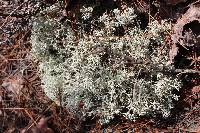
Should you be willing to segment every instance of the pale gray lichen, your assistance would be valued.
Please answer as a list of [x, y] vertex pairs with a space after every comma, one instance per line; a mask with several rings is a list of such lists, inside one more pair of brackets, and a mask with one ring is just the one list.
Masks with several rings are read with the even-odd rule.
[[[61, 24], [53, 18], [46, 16], [40, 16], [35, 19], [33, 24], [31, 40], [32, 44], [32, 54], [35, 59], [39, 61], [39, 66], [42, 85], [47, 96], [56, 102], [61, 96], [61, 104], [76, 114], [80, 112], [85, 116], [99, 114], [101, 123], [108, 123], [114, 116], [114, 114], [122, 115], [133, 121], [137, 116], [161, 114], [165, 117], [169, 116], [171, 108], [173, 108], [173, 99], [177, 100], [177, 96], [171, 92], [174, 90], [179, 90], [181, 83], [178, 79], [170, 74], [174, 66], [167, 65], [168, 59], [168, 50], [163, 39], [163, 34], [170, 29], [170, 25], [166, 22], [151, 21], [145, 31], [141, 29], [133, 8], [125, 6], [123, 11], [116, 9], [109, 14], [105, 13], [97, 20], [102, 26], [98, 28], [92, 27], [92, 35], [87, 35], [80, 27], [79, 32], [83, 32], [81, 33], [78, 41], [70, 26], [65, 22]], [[127, 29], [123, 36], [115, 36], [114, 33], [119, 26], [121, 26]], [[84, 103], [83, 107], [77, 106], [80, 102]], [[62, 42], [57, 41], [58, 37]], [[133, 26], [129, 27], [130, 23]], [[164, 73], [168, 71], [168, 74]]]

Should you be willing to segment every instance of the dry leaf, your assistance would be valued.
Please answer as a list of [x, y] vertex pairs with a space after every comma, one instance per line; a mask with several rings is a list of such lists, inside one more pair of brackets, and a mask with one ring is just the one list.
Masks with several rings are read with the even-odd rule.
[[173, 30], [174, 34], [172, 34], [171, 38], [174, 44], [175, 42], [175, 44], [178, 43], [182, 45], [186, 45], [184, 44], [185, 40], [184, 42], [185, 37], [183, 35], [183, 31], [184, 33], [183, 29], [184, 25], [185, 25], [192, 22], [196, 20], [200, 23], [200, 9], [199, 7], [191, 6], [183, 16], [176, 21], [178, 22], [174, 25]]
[[192, 89], [192, 93], [200, 93], [200, 85], [198, 86], [194, 86]]
[[20, 91], [23, 87], [23, 81], [22, 76], [18, 75], [15, 75], [3, 81], [2, 85], [8, 92], [12, 92], [14, 94], [19, 95]]

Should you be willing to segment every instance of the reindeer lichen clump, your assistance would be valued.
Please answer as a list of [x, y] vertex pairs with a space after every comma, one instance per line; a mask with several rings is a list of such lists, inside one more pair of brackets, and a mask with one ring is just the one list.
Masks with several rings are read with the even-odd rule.
[[[93, 7], [82, 7], [80, 13], [80, 21], [90, 19], [90, 34], [84, 30], [87, 25], [83, 25], [79, 26], [78, 31], [80, 32], [78, 40], [70, 26], [67, 22], [59, 23], [56, 19], [42, 16], [37, 17], [34, 21], [31, 39], [32, 43], [32, 54], [35, 59], [39, 61], [39, 67], [42, 85], [47, 96], [55, 101], [61, 99], [60, 104], [75, 113], [80, 114], [86, 117], [92, 115], [99, 114], [101, 123], [108, 123], [115, 115], [122, 115], [132, 120], [140, 116], [162, 114], [164, 118], [170, 116], [170, 111], [173, 107], [173, 100], [177, 100], [178, 96], [171, 92], [177, 90], [181, 87], [181, 82], [169, 72], [174, 69], [173, 66], [168, 64], [168, 49], [166, 44], [165, 46], [164, 35], [170, 29], [170, 25], [166, 22], [151, 21], [145, 30], [141, 29], [139, 20], [133, 8], [124, 6], [123, 10], [115, 9], [109, 13], [105, 13], [97, 19], [92, 18]], [[51, 7], [46, 10], [52, 10], [55, 8]], [[82, 107], [78, 106], [81, 101]]]

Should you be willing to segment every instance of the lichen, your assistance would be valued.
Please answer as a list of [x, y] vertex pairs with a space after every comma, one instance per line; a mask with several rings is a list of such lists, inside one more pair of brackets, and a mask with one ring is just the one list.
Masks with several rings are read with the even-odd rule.
[[[168, 64], [169, 59], [167, 46], [164, 41], [164, 34], [170, 29], [170, 25], [165, 21], [159, 22], [155, 20], [150, 22], [147, 28], [143, 31], [140, 27], [140, 23], [133, 8], [124, 6], [123, 10], [115, 9], [109, 13], [105, 13], [97, 20], [92, 20], [91, 23], [98, 22], [99, 26], [91, 27], [91, 34], [87, 35], [82, 26], [78, 28], [80, 35], [78, 41], [68, 22], [60, 23], [53, 18], [41, 16], [35, 18], [33, 25], [31, 38], [32, 46], [32, 54], [35, 60], [39, 61], [39, 66], [42, 85], [47, 96], [56, 102], [61, 97], [60, 104], [76, 114], [78, 112], [85, 117], [96, 114], [100, 115], [100, 120], [102, 124], [107, 123], [113, 118], [115, 114], [122, 115], [130, 120], [134, 120], [140, 116], [162, 114], [164, 118], [169, 116], [171, 108], [173, 108], [173, 99], [177, 100], [177, 96], [171, 92], [174, 90], [179, 90], [181, 86], [181, 82], [169, 72], [174, 69], [173, 66]], [[116, 31], [120, 28], [126, 29], [122, 35], [116, 35]], [[82, 18], [86, 20], [89, 16]], [[81, 102], [83, 106], [79, 106]]]

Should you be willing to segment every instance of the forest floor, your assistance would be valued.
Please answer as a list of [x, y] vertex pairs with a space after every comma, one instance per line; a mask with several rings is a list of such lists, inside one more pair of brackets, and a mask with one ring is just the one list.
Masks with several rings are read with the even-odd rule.
[[[132, 1], [133, 5], [140, 7], [146, 14], [155, 19], [170, 19], [174, 27], [173, 32], [166, 41], [173, 41], [178, 43], [176, 46], [172, 45], [170, 57], [176, 52], [174, 47], [179, 47], [179, 52], [175, 55], [174, 62], [176, 68], [183, 70], [179, 74], [180, 78], [184, 81], [184, 86], [180, 91], [180, 97], [179, 102], [175, 103], [175, 107], [172, 111], [172, 115], [168, 119], [154, 118], [143, 118], [139, 119], [134, 122], [126, 121], [121, 121], [102, 127], [96, 119], [93, 119], [83, 122], [74, 118], [73, 115], [64, 108], [58, 106], [45, 95], [41, 87], [41, 82], [38, 74], [37, 73], [38, 70], [37, 65], [31, 58], [30, 52], [31, 48], [30, 38], [31, 32], [31, 18], [39, 12], [41, 8], [52, 4], [56, 2], [56, 0], [43, 0], [39, 1], [31, 0], [1, 0], [0, 3], [0, 133], [15, 133], [19, 132], [24, 133], [28, 132], [33, 133], [62, 133], [73, 132], [71, 133], [86, 132], [96, 133], [103, 132], [121, 132], [125, 133], [138, 132], [195, 132], [200, 133], [200, 58], [200, 2], [195, 0], [191, 1], [183, 0], [173, 1], [175, 0], [164, 0], [164, 2], [156, 3], [158, 1]], [[189, 44], [194, 41], [194, 46]], [[69, 1], [68, 6], [71, 5]], [[149, 4], [150, 2], [155, 4]]]

